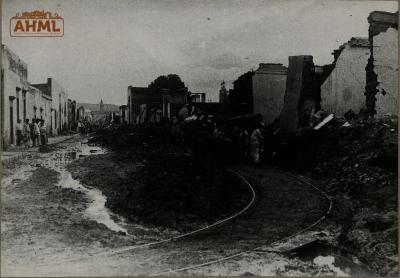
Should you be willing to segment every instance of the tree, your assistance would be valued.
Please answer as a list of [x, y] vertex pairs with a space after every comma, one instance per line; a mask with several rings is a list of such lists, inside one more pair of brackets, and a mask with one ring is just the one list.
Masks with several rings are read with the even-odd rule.
[[233, 89], [230, 91], [227, 102], [223, 110], [223, 113], [229, 115], [237, 115], [242, 114], [253, 113], [253, 97], [252, 78], [253, 74], [254, 76], [254, 71], [250, 71], [245, 73], [237, 78], [233, 83]]
[[151, 88], [155, 88], [170, 89], [174, 90], [177, 89], [181, 89], [185, 88], [185, 84], [184, 83], [178, 75], [174, 74], [168, 74], [167, 76], [163, 75], [157, 77], [154, 81], [150, 83], [148, 87]]

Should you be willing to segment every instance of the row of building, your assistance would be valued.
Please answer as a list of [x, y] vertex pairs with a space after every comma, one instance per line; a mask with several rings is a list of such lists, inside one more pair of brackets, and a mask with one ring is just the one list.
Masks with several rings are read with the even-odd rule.
[[[350, 109], [355, 113], [362, 111], [373, 116], [381, 117], [387, 114], [397, 115], [398, 99], [398, 13], [375, 11], [369, 15], [368, 20], [370, 25], [368, 38], [354, 37], [333, 52], [333, 62], [327, 65], [319, 66], [314, 64], [313, 57], [308, 55], [290, 56], [288, 66], [272, 63], [261, 63], [258, 68], [253, 74], [251, 82], [252, 97], [247, 99], [252, 105], [252, 110], [244, 109], [248, 113], [261, 114], [265, 123], [271, 123], [279, 119], [281, 129], [287, 131], [294, 131], [301, 127], [309, 126], [314, 115], [321, 110], [329, 114], [333, 114], [337, 117], [343, 117]], [[187, 87], [180, 90], [168, 90], [159, 88], [137, 87], [128, 86], [127, 105], [121, 106], [122, 121], [131, 124], [136, 124], [151, 121], [159, 121], [163, 117], [169, 118], [173, 115], [178, 115], [181, 108], [188, 104], [203, 111], [212, 112], [220, 112], [228, 107], [230, 93], [222, 82], [219, 94], [219, 103], [213, 103], [205, 102], [205, 94], [189, 94]]]
[[47, 125], [47, 133], [54, 136], [70, 129], [76, 117], [76, 101], [69, 99], [65, 89], [53, 78], [48, 78], [46, 83], [36, 84], [31, 84], [28, 80], [28, 65], [16, 54], [6, 46], [2, 45], [1, 85], [1, 117], [2, 147], [6, 150], [8, 146], [16, 144], [16, 126], [19, 121], [22, 123], [28, 118], [30, 123], [34, 119], [44, 119]]
[[78, 120], [101, 125], [108, 121], [116, 121], [120, 122], [122, 108], [116, 105], [108, 104], [104, 104], [102, 100], [97, 104], [83, 103], [79, 103], [69, 98], [65, 88], [61, 85], [53, 78], [47, 78], [47, 83], [33, 84], [28, 81], [28, 66], [21, 58], [5, 45], [2, 45], [1, 84], [1, 120], [2, 142], [2, 149], [6, 150], [11, 146], [15, 145], [17, 140], [16, 135], [16, 130], [18, 121], [23, 123], [27, 118], [31, 124], [33, 119], [38, 119], [45, 120], [48, 136], [55, 136], [76, 130]]
[[142, 87], [135, 87], [129, 86], [127, 94], [127, 105], [120, 106], [121, 112], [121, 121], [130, 124], [140, 124], [146, 122], [159, 122], [162, 118], [166, 118], [170, 119], [174, 116], [178, 116], [181, 109], [187, 104], [197, 104], [199, 107], [202, 104], [206, 104], [206, 93], [190, 93], [186, 87], [175, 89], [170, 89]]
[[332, 64], [321, 66], [314, 65], [312, 56], [290, 56], [288, 68], [280, 64], [262, 63], [254, 73], [252, 82], [253, 90], [253, 111], [262, 115], [265, 121], [269, 123], [280, 117], [281, 128], [291, 131], [305, 124], [305, 120], [318, 110], [322, 110], [340, 117], [351, 109], [356, 113], [363, 109], [367, 113], [381, 117], [387, 114], [397, 115], [398, 107], [398, 13], [392, 13], [376, 11], [370, 14], [368, 18], [369, 26], [369, 36], [364, 38], [353, 38], [332, 52], [334, 59]]

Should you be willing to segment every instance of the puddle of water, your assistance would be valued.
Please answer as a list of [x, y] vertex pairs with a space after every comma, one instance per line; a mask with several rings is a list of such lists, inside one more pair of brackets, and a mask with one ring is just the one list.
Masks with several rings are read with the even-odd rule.
[[[33, 161], [34, 165], [30, 166], [23, 166], [10, 176], [2, 179], [1, 183], [4, 188], [23, 181], [29, 177], [32, 171], [40, 167], [45, 167], [57, 171], [61, 176], [58, 186], [79, 191], [84, 193], [89, 201], [88, 208], [82, 213], [88, 218], [104, 225], [109, 229], [116, 232], [121, 232], [134, 237], [138, 240], [146, 239], [148, 235], [150, 240], [158, 240], [161, 233], [164, 234], [175, 235], [177, 232], [173, 230], [159, 230], [155, 227], [146, 227], [140, 224], [127, 222], [124, 218], [108, 210], [105, 206], [106, 198], [101, 191], [95, 188], [88, 188], [83, 185], [77, 180], [73, 179], [71, 175], [66, 169], [66, 165], [81, 157], [107, 153], [107, 150], [87, 142], [78, 142], [74, 144], [69, 143], [52, 152], [36, 154], [38, 157]], [[32, 163], [27, 156], [27, 163]]]
[[337, 276], [374, 276], [374, 273], [368, 270], [367, 266], [364, 265], [360, 262], [348, 257], [346, 254], [342, 254], [340, 251], [333, 248], [327, 244], [319, 241], [315, 241], [298, 248], [297, 247], [291, 257], [296, 257], [304, 261], [311, 261], [315, 264], [319, 266], [328, 266], [330, 270], [331, 270], [337, 274]]
[[120, 225], [113, 221], [111, 217], [111, 213], [109, 211], [105, 206], [106, 201], [106, 197], [102, 193], [100, 190], [92, 189], [87, 192], [87, 195], [91, 198], [92, 202], [88, 208], [86, 209], [85, 214], [90, 218], [94, 220], [107, 226], [111, 230], [118, 232], [122, 232], [128, 235], [128, 231]]
[[339, 268], [340, 267], [335, 266], [335, 257], [331, 256], [318, 256], [314, 258], [313, 263], [319, 266], [328, 266], [330, 270], [331, 270], [337, 274], [339, 276], [344, 276], [346, 277], [350, 275], [343, 271]]
[[[105, 206], [106, 198], [99, 189], [92, 188], [90, 189], [85, 187], [77, 180], [73, 179], [70, 173], [63, 171], [62, 173], [62, 177], [58, 185], [65, 188], [69, 188], [85, 193], [90, 201], [89, 207], [85, 210], [84, 215], [88, 217], [88, 218], [97, 222], [103, 224], [108, 228], [116, 232], [122, 232], [128, 235], [128, 231], [120, 225], [115, 222], [111, 217], [111, 213]], [[119, 221], [123, 222], [120, 218]]]
[[[121, 226], [125, 224], [124, 219], [111, 213], [105, 206], [106, 198], [99, 189], [91, 188], [84, 187], [78, 180], [73, 179], [71, 174], [65, 169], [65, 166], [81, 156], [87, 156], [106, 153], [106, 150], [98, 146], [92, 145], [89, 146], [87, 143], [77, 143], [75, 146], [62, 148], [49, 156], [44, 155], [43, 159], [37, 161], [38, 166], [43, 166], [55, 170], [61, 174], [61, 178], [58, 184], [58, 186], [71, 189], [82, 192], [86, 195], [90, 202], [88, 207], [83, 214], [90, 219], [105, 225], [109, 229], [113, 231], [128, 234], [128, 230]], [[117, 223], [118, 221], [121, 225]]]

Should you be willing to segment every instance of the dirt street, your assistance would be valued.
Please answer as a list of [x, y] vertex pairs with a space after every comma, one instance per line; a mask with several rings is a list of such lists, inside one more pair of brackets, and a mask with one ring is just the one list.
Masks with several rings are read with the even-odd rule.
[[[73, 178], [66, 170], [65, 166], [75, 159], [83, 159], [87, 156], [107, 162], [101, 149], [88, 146], [84, 137], [76, 137], [45, 152], [33, 154], [12, 164], [5, 165], [2, 179], [1, 274], [5, 276], [22, 276], [119, 275], [180, 274], [168, 271], [215, 260], [260, 246], [264, 249], [248, 253], [220, 263], [179, 272], [184, 275], [198, 274], [211, 275], [315, 275], [319, 274], [334, 275], [353, 274], [355, 266], [343, 270], [329, 261], [332, 256], [315, 256], [306, 260], [298, 257], [291, 257], [286, 254], [265, 249], [271, 243], [299, 231], [313, 223], [323, 216], [329, 204], [319, 192], [287, 175], [281, 170], [265, 167], [255, 169], [251, 167], [238, 167], [234, 169], [246, 176], [256, 190], [256, 203], [249, 211], [237, 218], [214, 229], [178, 240], [148, 247], [141, 247], [125, 252], [115, 253], [122, 248], [161, 240], [179, 235], [178, 231], [151, 226], [144, 226], [137, 223], [129, 223], [123, 218], [108, 211], [104, 206], [105, 198], [98, 189], [86, 187]], [[315, 226], [308, 233], [317, 232], [327, 227]]]

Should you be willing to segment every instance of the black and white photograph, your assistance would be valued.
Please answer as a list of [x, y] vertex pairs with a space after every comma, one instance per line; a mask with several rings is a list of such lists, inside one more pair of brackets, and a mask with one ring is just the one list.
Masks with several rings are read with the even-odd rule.
[[340, 0], [1, 0], [1, 257], [1, 277], [239, 276], [394, 277], [399, 276], [398, 199], [398, 98], [399, 76], [398, 1]]

